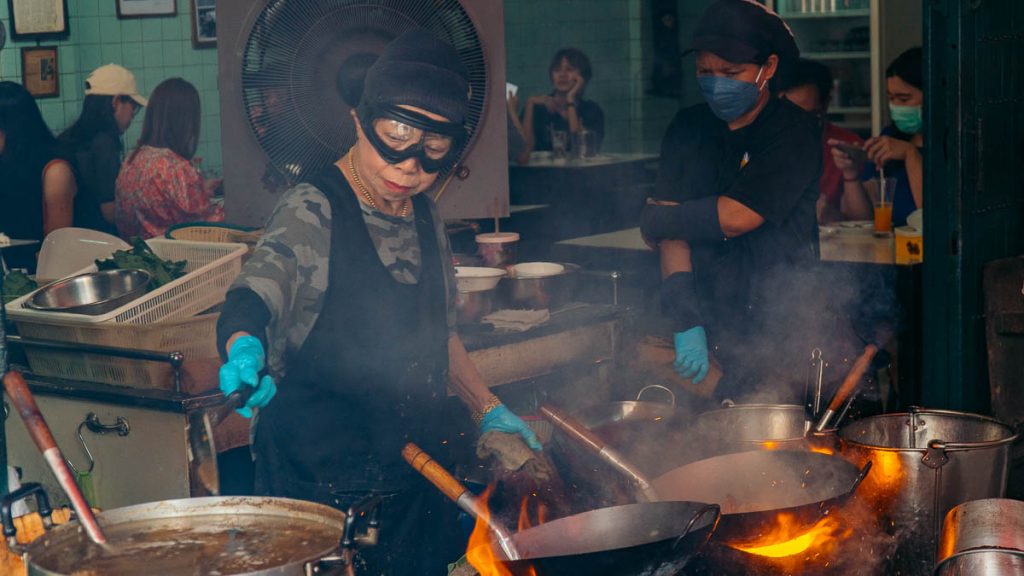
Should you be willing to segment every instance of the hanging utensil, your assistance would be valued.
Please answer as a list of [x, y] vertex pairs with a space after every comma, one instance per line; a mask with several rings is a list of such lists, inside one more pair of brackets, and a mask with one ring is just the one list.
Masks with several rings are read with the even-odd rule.
[[828, 427], [833, 417], [840, 409], [859, 384], [863, 376], [870, 366], [871, 362], [878, 351], [877, 345], [869, 344], [855, 362], [825, 411], [821, 416], [814, 429], [818, 433], [824, 432]]
[[192, 470], [203, 487], [215, 496], [220, 494], [218, 465], [217, 464], [217, 450], [215, 445], [214, 428], [235, 410], [243, 406], [256, 388], [252, 386], [243, 385], [225, 397], [223, 403], [211, 409], [194, 411], [189, 413], [186, 426], [188, 441], [188, 459]]
[[59, 484], [68, 497], [81, 525], [90, 539], [96, 544], [105, 545], [107, 540], [88, 504], [82, 494], [69, 467], [35, 401], [23, 377], [19, 372], [12, 370], [3, 375], [3, 385], [24, 422], [29, 434], [40, 451]]

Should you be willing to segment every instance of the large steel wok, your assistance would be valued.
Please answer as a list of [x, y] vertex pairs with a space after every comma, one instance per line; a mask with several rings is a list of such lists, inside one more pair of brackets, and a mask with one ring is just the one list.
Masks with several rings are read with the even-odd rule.
[[[351, 558], [341, 546], [354, 523], [346, 523], [347, 514], [324, 505], [283, 498], [249, 497], [210, 497], [161, 501], [108, 510], [96, 515], [107, 537], [107, 545], [94, 544], [85, 534], [77, 521], [56, 527], [29, 544], [11, 546], [24, 555], [30, 576], [119, 576], [129, 574], [158, 574], [162, 576], [225, 576], [229, 575], [298, 576], [307, 574], [322, 561], [328, 565], [350, 565]], [[48, 500], [38, 484], [28, 484], [4, 499], [3, 512], [4, 531], [10, 543], [14, 540], [14, 526], [10, 516], [10, 502], [35, 494], [41, 515], [48, 516]], [[376, 526], [368, 536], [352, 537], [352, 544], [376, 540]]]
[[679, 573], [692, 556], [706, 543], [718, 524], [719, 510], [718, 505], [679, 501], [635, 504], [597, 509], [553, 520], [513, 534], [492, 519], [479, 501], [442, 467], [415, 445], [410, 444], [402, 451], [406, 460], [463, 510], [487, 523], [492, 533], [497, 559], [515, 575], [562, 576], [573, 574], [593, 576], [671, 576]]
[[721, 506], [722, 520], [716, 533], [719, 540], [740, 541], [752, 540], [775, 525], [779, 513], [790, 513], [799, 525], [809, 528], [833, 507], [842, 504], [855, 490], [870, 469], [868, 462], [862, 471], [839, 457], [804, 451], [746, 451], [705, 459], [678, 467], [651, 480], [641, 470], [603, 443], [600, 437], [551, 406], [542, 406], [540, 412], [558, 428], [604, 461], [634, 484], [639, 499], [650, 501], [691, 501], [716, 503]]

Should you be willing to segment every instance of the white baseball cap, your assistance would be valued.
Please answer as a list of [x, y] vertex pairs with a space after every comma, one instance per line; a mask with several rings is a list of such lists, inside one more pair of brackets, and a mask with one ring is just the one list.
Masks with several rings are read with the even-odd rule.
[[137, 85], [134, 75], [127, 69], [119, 65], [111, 63], [95, 69], [86, 80], [85, 95], [129, 96], [142, 107], [147, 105], [148, 99], [138, 94]]

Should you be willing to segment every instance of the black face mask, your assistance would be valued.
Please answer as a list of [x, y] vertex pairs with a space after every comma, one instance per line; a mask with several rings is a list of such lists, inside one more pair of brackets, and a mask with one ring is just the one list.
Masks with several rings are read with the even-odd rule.
[[388, 106], [378, 110], [364, 104], [359, 108], [359, 119], [363, 132], [378, 154], [389, 164], [397, 164], [411, 158], [416, 158], [424, 172], [434, 173], [454, 166], [467, 134], [462, 124], [433, 120], [420, 113], [395, 106]]

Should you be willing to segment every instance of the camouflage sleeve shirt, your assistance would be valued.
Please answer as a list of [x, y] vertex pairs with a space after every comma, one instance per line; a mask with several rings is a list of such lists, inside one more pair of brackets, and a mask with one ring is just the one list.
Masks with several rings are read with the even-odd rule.
[[[230, 289], [247, 288], [258, 295], [271, 313], [266, 335], [269, 372], [279, 379], [286, 375], [285, 358], [301, 348], [316, 322], [322, 308], [328, 285], [328, 270], [331, 241], [331, 206], [324, 193], [311, 184], [303, 183], [288, 190], [273, 211], [260, 242]], [[415, 226], [412, 218], [402, 219], [387, 217], [375, 211], [364, 212], [364, 219], [381, 259], [397, 281], [415, 282], [419, 275], [419, 242], [408, 242], [409, 229], [415, 241]], [[443, 222], [433, 202], [428, 200], [435, 225], [435, 234], [444, 264], [449, 330], [455, 330], [454, 310], [455, 283], [451, 252]]]

